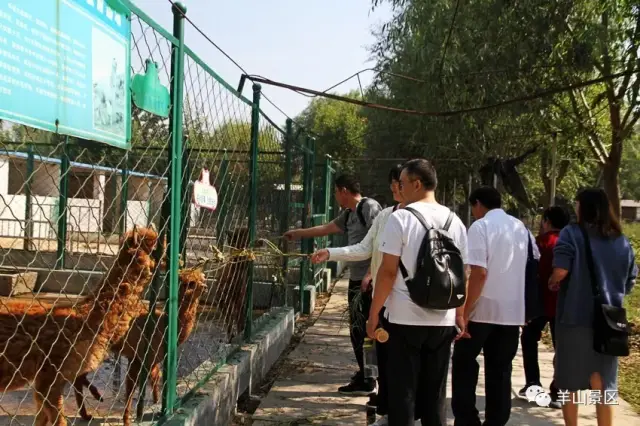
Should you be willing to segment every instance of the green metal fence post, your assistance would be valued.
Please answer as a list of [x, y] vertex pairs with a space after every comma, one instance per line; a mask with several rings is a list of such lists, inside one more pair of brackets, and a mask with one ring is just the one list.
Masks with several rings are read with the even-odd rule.
[[26, 167], [27, 169], [26, 173], [25, 192], [25, 224], [23, 249], [29, 252], [32, 248], [33, 228], [32, 195], [32, 183], [34, 171], [34, 149], [32, 144], [29, 144], [28, 149], [28, 154]]
[[[311, 145], [311, 138], [307, 135], [302, 147], [303, 155], [303, 204], [302, 227], [306, 228], [310, 226], [310, 222], [312, 211], [312, 205], [311, 201], [313, 197], [312, 179], [313, 159], [309, 148]], [[303, 258], [300, 263], [299, 282], [299, 304], [300, 314], [304, 313], [304, 289], [308, 281], [309, 266], [309, 262], [307, 258]], [[301, 249], [302, 253], [309, 253], [309, 246], [313, 244], [313, 239], [303, 239], [301, 243]]]
[[228, 175], [229, 161], [227, 157], [226, 148], [221, 162], [219, 174], [219, 183], [217, 188], [219, 204], [218, 211], [219, 211], [216, 224], [216, 240], [218, 249], [223, 250], [225, 238], [224, 231], [226, 228], [228, 209], [228, 192], [226, 188], [229, 183]]
[[171, 138], [169, 151], [171, 156], [169, 183], [170, 207], [171, 214], [170, 218], [168, 254], [169, 296], [165, 307], [168, 316], [167, 347], [165, 362], [165, 383], [163, 399], [163, 412], [165, 416], [171, 415], [176, 405], [178, 322], [178, 297], [179, 283], [178, 279], [179, 259], [179, 246], [181, 219], [181, 198], [183, 142], [183, 96], [184, 74], [184, 16], [187, 10], [183, 4], [176, 2], [172, 6], [173, 18], [173, 34], [178, 40], [178, 45], [174, 47], [172, 54], [171, 98], [172, 102], [170, 129]]
[[[310, 159], [309, 185], [310, 190], [309, 193], [309, 215], [313, 216], [315, 210], [314, 201], [315, 187], [314, 183], [315, 177], [315, 168], [316, 164], [315, 157], [315, 138], [310, 138], [308, 141], [308, 146]], [[310, 269], [311, 277], [311, 284], [315, 286], [316, 266], [307, 260], [307, 269]], [[321, 239], [312, 238], [308, 240], [306, 251], [307, 254], [312, 254], [314, 250], [315, 242]], [[316, 226], [312, 221], [309, 225]]]
[[127, 222], [128, 212], [127, 208], [128, 200], [129, 174], [129, 156], [128, 152], [125, 152], [123, 160], [123, 164], [121, 176], [120, 197], [120, 212], [122, 216], [122, 219], [119, 223], [119, 233], [121, 236], [124, 235], [127, 230]]
[[[280, 223], [280, 235], [282, 235], [289, 230], [290, 222], [291, 198], [292, 164], [293, 130], [293, 123], [291, 119], [286, 119], [285, 149], [285, 165], [284, 176], [285, 180], [284, 185], [284, 201], [282, 205], [284, 209]], [[287, 275], [289, 262], [287, 256], [284, 256], [282, 268], [285, 281], [284, 285], [286, 286]], [[284, 239], [283, 239], [285, 246], [288, 242]]]
[[66, 135], [63, 146], [63, 151], [61, 156], [59, 186], [59, 192], [57, 234], [56, 269], [63, 269], [65, 264], [66, 252], [67, 230], [67, 210], [69, 173], [70, 169], [68, 146], [69, 139]]
[[[256, 234], [257, 208], [258, 186], [258, 154], [260, 106], [261, 88], [260, 84], [253, 84], [253, 97], [251, 123], [251, 152], [250, 175], [250, 192], [249, 215], [249, 233], [250, 247], [255, 246]], [[246, 309], [244, 336], [246, 340], [252, 336], [253, 306], [254, 261], [250, 261], [246, 297]]]
[[183, 164], [184, 171], [182, 176], [181, 219], [180, 232], [179, 251], [186, 262], [186, 243], [191, 222], [191, 204], [193, 189], [191, 184], [192, 170], [190, 159], [191, 159], [192, 150], [186, 146], [189, 142], [187, 137], [183, 140], [185, 144], [183, 153], [184, 153], [186, 160]]

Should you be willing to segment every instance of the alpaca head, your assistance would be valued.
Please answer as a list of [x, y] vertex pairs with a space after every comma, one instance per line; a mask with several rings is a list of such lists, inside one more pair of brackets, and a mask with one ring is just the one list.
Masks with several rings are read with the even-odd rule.
[[142, 285], [138, 288], [129, 289], [133, 292], [141, 292], [144, 288], [153, 274], [155, 266], [155, 262], [152, 256], [154, 250], [157, 244], [158, 236], [153, 229], [134, 226], [132, 230], [127, 232], [124, 237], [121, 246], [121, 250], [117, 261], [123, 268], [127, 268], [132, 277]]
[[249, 243], [249, 229], [245, 227], [241, 228], [236, 228], [231, 231], [228, 231], [228, 245], [234, 248], [241, 249], [246, 247]]
[[122, 245], [123, 249], [126, 250], [142, 251], [149, 255], [151, 255], [156, 246], [158, 239], [158, 234], [152, 227], [146, 228], [134, 225], [133, 229], [125, 234]]
[[180, 286], [179, 295], [179, 300], [182, 301], [190, 302], [198, 300], [201, 296], [205, 294], [208, 289], [205, 275], [202, 270], [203, 266], [195, 266], [197, 267], [184, 269], [180, 270], [179, 275]]

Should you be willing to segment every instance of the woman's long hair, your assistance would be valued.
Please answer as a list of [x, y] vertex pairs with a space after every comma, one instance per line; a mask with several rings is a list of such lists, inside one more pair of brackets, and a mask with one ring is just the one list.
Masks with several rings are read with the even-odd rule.
[[594, 230], [603, 237], [612, 238], [620, 236], [622, 232], [621, 226], [613, 212], [607, 194], [601, 188], [587, 188], [580, 191], [576, 196], [576, 200], [579, 204], [578, 209], [578, 223]]

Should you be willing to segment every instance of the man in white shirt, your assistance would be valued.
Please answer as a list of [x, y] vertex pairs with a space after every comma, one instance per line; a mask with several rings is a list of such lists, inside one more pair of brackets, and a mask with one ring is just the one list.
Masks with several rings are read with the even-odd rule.
[[[452, 359], [452, 408], [455, 418], [455, 426], [504, 426], [509, 421], [511, 406], [511, 384], [512, 362], [517, 352], [520, 326], [525, 325], [525, 273], [528, 256], [529, 238], [533, 241], [533, 256], [539, 258], [535, 240], [523, 223], [502, 210], [500, 193], [493, 187], [480, 187], [471, 193], [469, 199], [473, 215], [477, 220], [470, 226], [468, 234], [468, 262], [471, 271], [468, 283], [468, 291], [463, 313], [465, 324], [464, 332], [466, 337], [456, 342]], [[484, 355], [486, 397], [485, 420], [482, 424], [475, 403], [479, 366], [476, 359], [482, 350]]]
[[[376, 287], [367, 325], [367, 333], [372, 338], [379, 323], [379, 313], [385, 305], [389, 339], [387, 344], [388, 368], [388, 422], [394, 426], [408, 426], [414, 424], [414, 417], [421, 419], [423, 426], [446, 426], [446, 385], [451, 347], [451, 343], [456, 336], [456, 309], [436, 310], [422, 308], [413, 302], [399, 269], [400, 259], [411, 277], [415, 273], [418, 252], [427, 231], [413, 214], [401, 208], [392, 214], [384, 228], [379, 249], [384, 254], [376, 279]], [[405, 203], [422, 214], [429, 225], [443, 229], [450, 212], [448, 208], [437, 203], [435, 197], [437, 182], [435, 169], [426, 159], [413, 159], [404, 164], [399, 183]], [[455, 214], [448, 232], [466, 260], [466, 228]], [[425, 391], [416, 395], [418, 388]], [[460, 328], [464, 325], [460, 317]]]

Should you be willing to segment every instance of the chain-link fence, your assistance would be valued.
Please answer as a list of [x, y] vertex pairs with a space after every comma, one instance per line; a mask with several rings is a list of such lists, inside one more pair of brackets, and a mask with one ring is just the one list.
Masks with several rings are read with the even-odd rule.
[[0, 324], [4, 331], [0, 340], [0, 424], [64, 424], [60, 419], [94, 418], [110, 422], [124, 417], [125, 424], [159, 415], [167, 416], [189, 398], [245, 339], [252, 335], [254, 321], [275, 306], [292, 306], [303, 310], [305, 302], [300, 288], [312, 280], [316, 271], [299, 252], [309, 253], [313, 247], [307, 242], [286, 244], [280, 236], [290, 228], [312, 225], [314, 204], [328, 210], [326, 187], [323, 199], [313, 200], [313, 189], [329, 181], [314, 182], [312, 175], [313, 149], [306, 135], [289, 122], [283, 129], [260, 110], [260, 88], [254, 85], [254, 98], [249, 101], [228, 84], [184, 44], [184, 11], [174, 5], [174, 34], [160, 27], [139, 9], [131, 5], [131, 75], [141, 75], [154, 64], [161, 84], [170, 90], [171, 106], [168, 118], [132, 106], [130, 149], [125, 150], [8, 121], [0, 121]]

